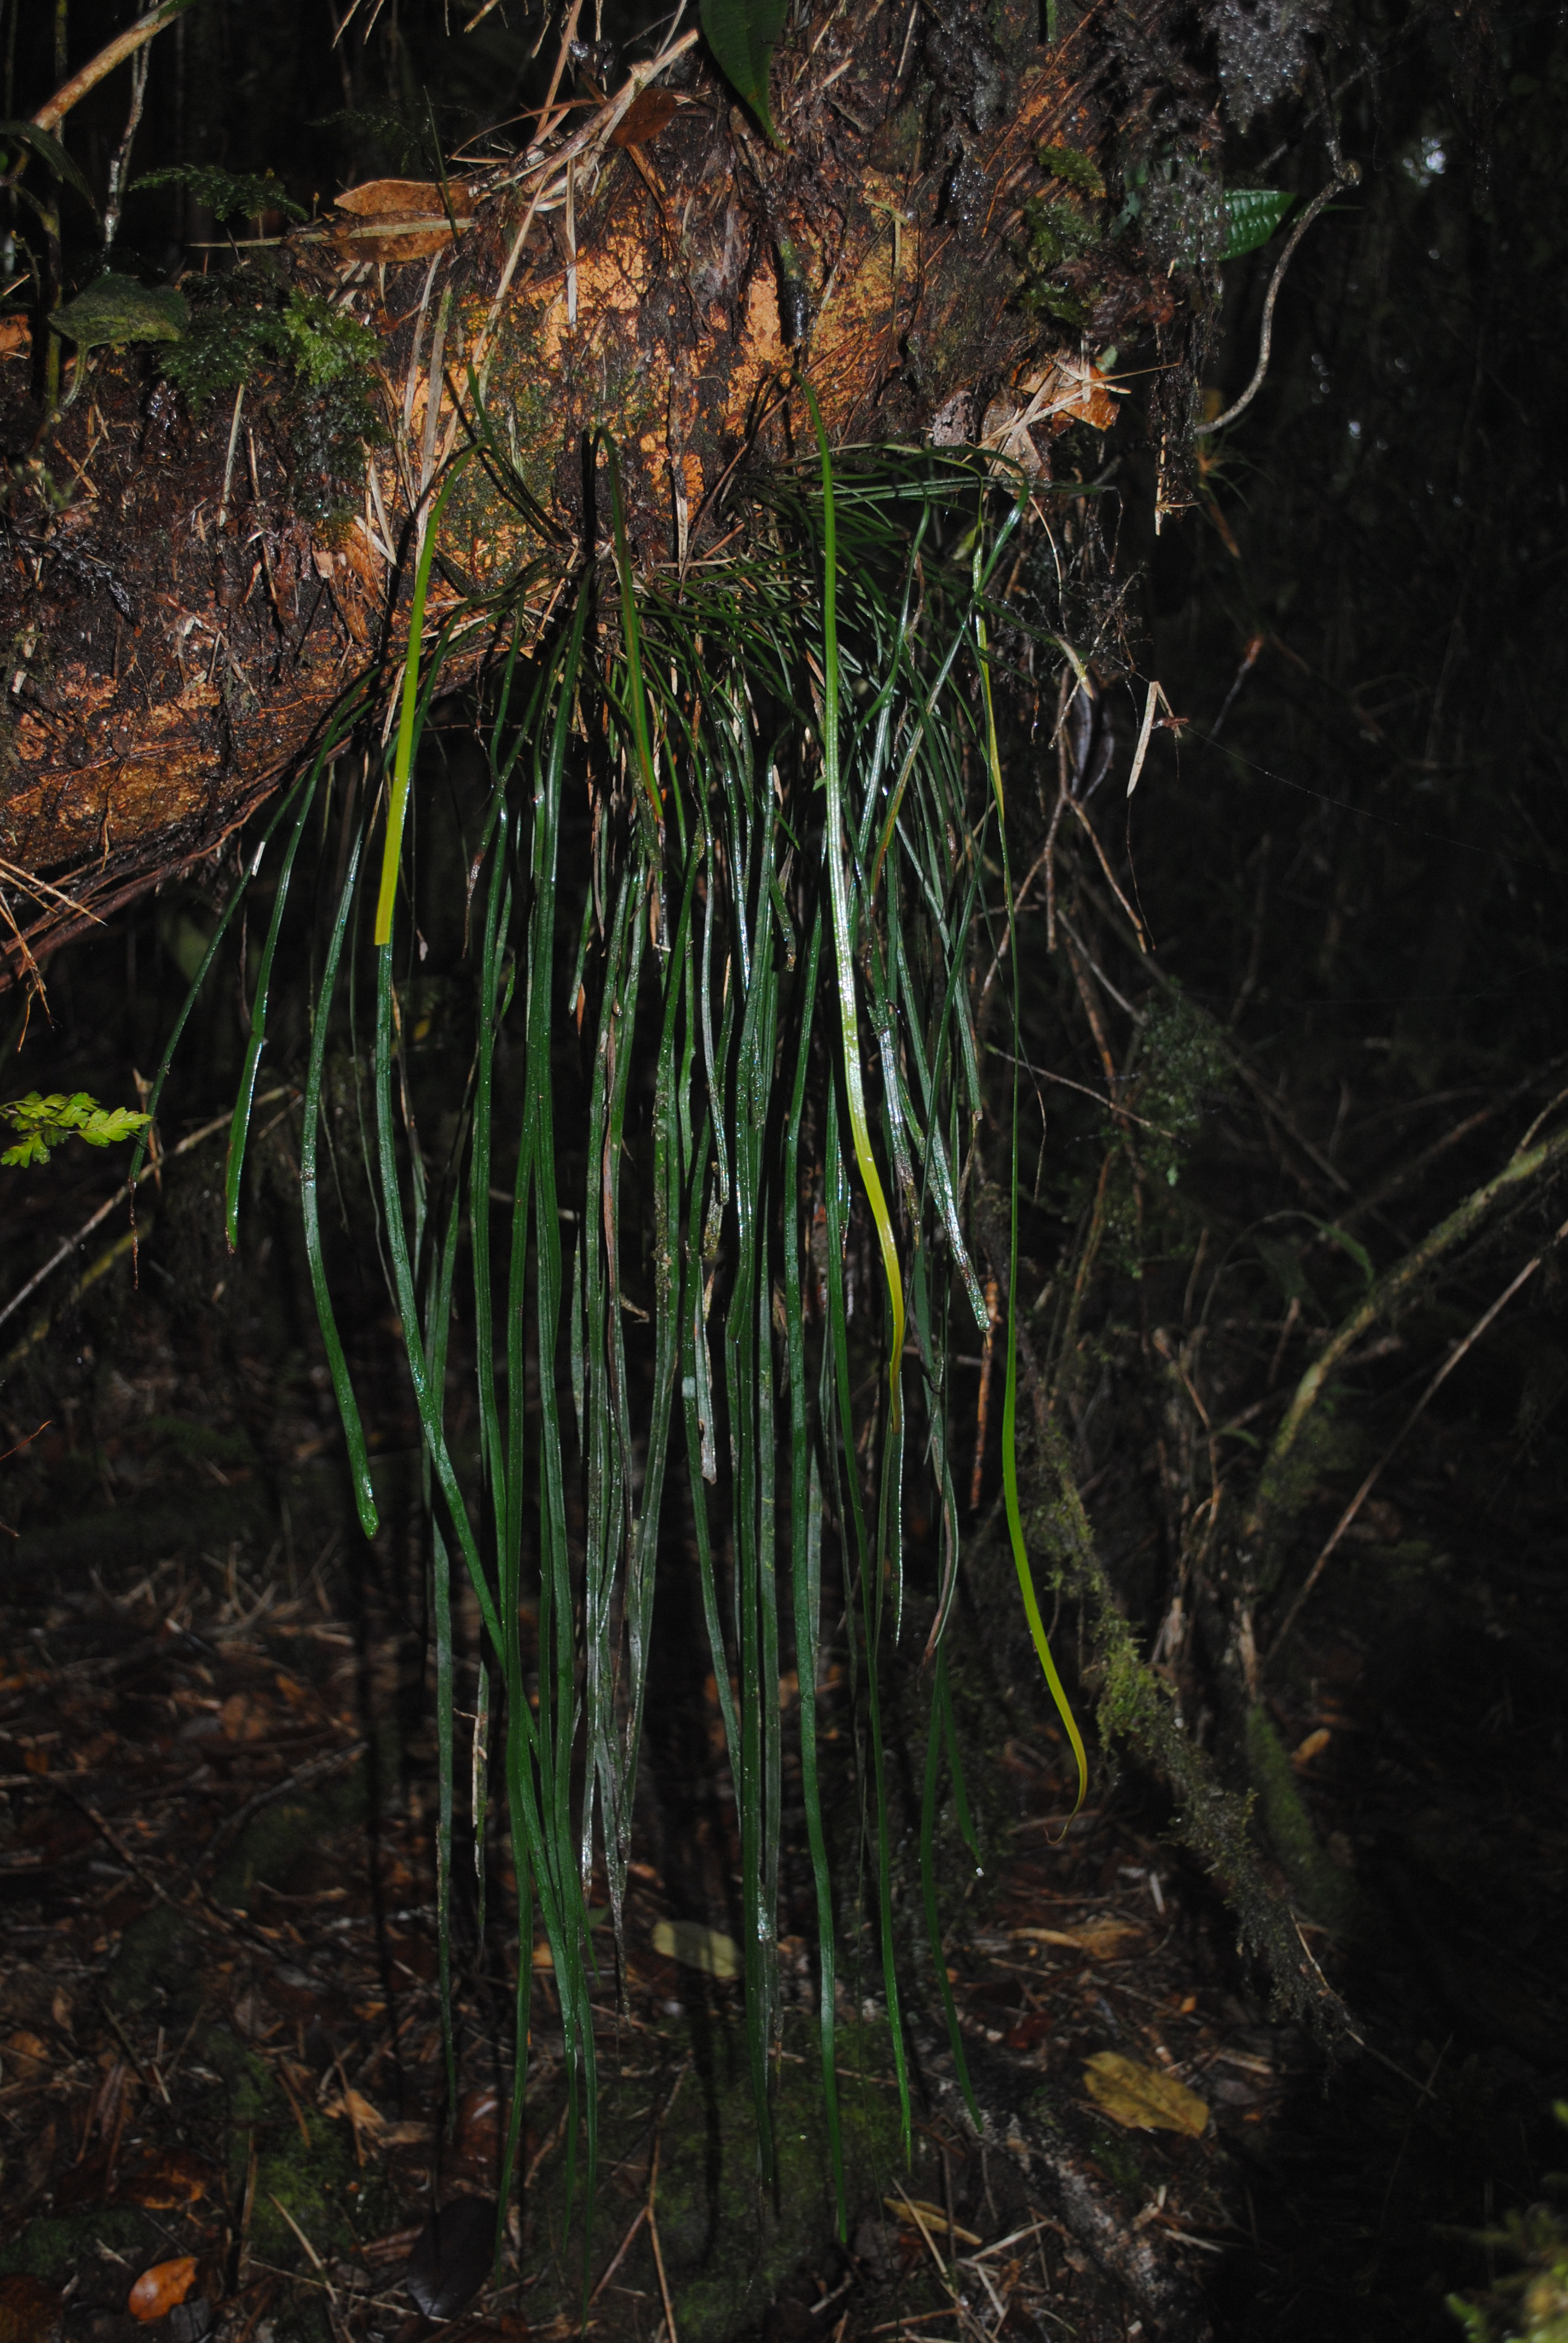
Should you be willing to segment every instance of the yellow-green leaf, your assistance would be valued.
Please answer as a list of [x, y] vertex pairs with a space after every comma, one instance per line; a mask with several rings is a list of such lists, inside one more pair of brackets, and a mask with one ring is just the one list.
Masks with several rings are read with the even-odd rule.
[[1091, 2097], [1101, 2111], [1124, 2128], [1169, 2129], [1197, 2137], [1205, 2129], [1210, 2113], [1205, 2101], [1171, 2076], [1108, 2051], [1091, 2059], [1085, 2066], [1085, 2084]]
[[719, 1980], [733, 1980], [742, 1974], [742, 1954], [731, 1937], [697, 1923], [678, 1920], [657, 1922], [650, 1939], [654, 1952]]

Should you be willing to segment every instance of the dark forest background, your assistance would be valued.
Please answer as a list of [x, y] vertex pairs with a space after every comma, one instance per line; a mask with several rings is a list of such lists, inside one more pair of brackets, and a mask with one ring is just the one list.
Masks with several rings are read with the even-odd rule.
[[[1534, 1187], [1421, 1284], [1402, 1317], [1347, 1364], [1287, 1532], [1271, 1625], [1436, 1368], [1529, 1259], [1543, 1264], [1434, 1396], [1306, 1606], [1261, 1695], [1274, 1750], [1298, 1758], [1280, 1798], [1230, 1691], [1229, 1592], [1181, 1575], [1221, 1422], [1243, 1468], [1311, 1355], [1365, 1289], [1489, 1177], [1563, 1090], [1568, 1056], [1568, 699], [1563, 687], [1568, 539], [1568, 12], [1538, 0], [1504, 9], [1377, 4], [1328, 21], [1319, 43], [1342, 145], [1362, 176], [1307, 236], [1280, 294], [1268, 378], [1241, 421], [1195, 446], [1182, 510], [1153, 526], [1159, 449], [1141, 421], [1152, 344], [1119, 353], [1124, 417], [1104, 442], [1084, 426], [1054, 445], [1055, 469], [1096, 491], [1062, 506], [1084, 626], [1109, 643], [1092, 752], [1105, 772], [1092, 805], [1154, 950], [1131, 949], [1081, 843], [1061, 887], [1081, 926], [1074, 951], [1048, 952], [1039, 896], [1020, 922], [1018, 959], [1028, 1125], [1020, 1244], [1106, 1567], [1147, 1655], [1181, 1591], [1191, 1640], [1167, 1660], [1200, 1735], [1253, 1795], [1270, 1875], [1323, 1925], [1312, 1941], [1362, 2038], [1292, 2050], [1265, 2141], [1232, 2141], [1234, 2237], [1209, 2291], [1224, 2330], [1251, 2336], [1458, 2334], [1445, 2295], [1483, 2289], [1514, 2263], [1476, 2237], [1535, 2201], [1561, 2147], [1551, 2107], [1568, 2090], [1563, 1680], [1568, 1674], [1568, 1319], [1550, 1186]], [[0, 1403], [15, 1441], [55, 1428], [6, 1468], [17, 1639], [46, 1617], [54, 1584], [135, 1580], [190, 1496], [117, 1482], [114, 1375], [154, 1336], [186, 1381], [159, 1409], [245, 1444], [268, 1505], [286, 1483], [276, 1442], [331, 1441], [284, 1142], [258, 1150], [248, 1238], [229, 1261], [215, 1179], [169, 1175], [130, 1291], [122, 1270], [10, 1324]], [[368, 176], [418, 175], [524, 112], [550, 62], [542, 19], [508, 0], [467, 34], [467, 0], [362, 0], [335, 42], [332, 0], [207, 0], [156, 43], [134, 173], [183, 162], [268, 175], [309, 210]], [[158, 1057], [221, 899], [220, 875], [167, 889], [50, 964], [47, 1014], [8, 1001], [5, 1091], [81, 1089], [127, 1104]], [[126, 12], [91, 0], [9, 0], [2, 20], [6, 116], [27, 114], [56, 80], [59, 26], [74, 65], [109, 38]], [[5, 1172], [5, 1299], [108, 1192], [103, 1163], [59, 1160], [47, 1176]], [[163, 1111], [192, 1128], [226, 1110], [244, 1049], [245, 939], [199, 1009]], [[994, 1421], [964, 1511], [977, 1554], [971, 1633], [1014, 1700], [1025, 1644], [992, 1554], [1000, 1472]], [[223, 261], [220, 232], [188, 190], [131, 194], [117, 262], [153, 276]], [[1250, 378], [1273, 253], [1216, 270], [1204, 378], [1218, 413]], [[1311, 196], [1326, 175], [1321, 100], [1232, 133], [1227, 171]], [[1020, 871], [1034, 862], [1056, 789], [1055, 710], [1019, 706], [1006, 742]], [[1104, 1188], [1105, 1115], [1061, 1076], [1175, 1131], [1157, 1212]], [[449, 902], [427, 920], [426, 1082], [440, 1097], [464, 930]], [[424, 1684], [414, 1546], [379, 1569], [371, 1609], [403, 1620], [397, 1695], [416, 1753]], [[1163, 1846], [1170, 1805], [1155, 1768], [1103, 1749], [1108, 1805]], [[122, 75], [70, 117], [70, 151], [98, 189], [125, 126]], [[433, 727], [420, 785], [466, 806], [477, 785], [460, 704]], [[1066, 1358], [1050, 1283], [1080, 1259], [1100, 1183], [1114, 1208]], [[1229, 1923], [1187, 1855], [1231, 1993], [1264, 2026], [1270, 1980], [1229, 1952]], [[700, 1666], [687, 1718], [650, 1727], [656, 1775], [707, 1762]], [[993, 1830], [1017, 1787], [984, 1739], [980, 1677], [964, 1688]], [[1183, 723], [1156, 735], [1135, 797], [1124, 786], [1151, 676]], [[304, 999], [282, 1004], [274, 1077], [303, 1049]], [[88, 221], [66, 212], [68, 279], [95, 265]], [[1544, 2308], [1473, 2331], [1554, 2336]], [[1094, 1656], [1079, 1632], [1074, 1687], [1092, 1708]], [[1533, 2232], [1537, 2273], [1562, 2262], [1558, 2231]], [[1009, 1716], [1025, 1738], [1042, 1720], [1021, 1690]], [[287, 1567], [310, 1511], [295, 1494]]]

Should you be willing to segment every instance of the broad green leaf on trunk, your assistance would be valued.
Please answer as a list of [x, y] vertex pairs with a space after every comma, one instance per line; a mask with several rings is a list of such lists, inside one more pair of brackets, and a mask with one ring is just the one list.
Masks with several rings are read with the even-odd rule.
[[787, 10], [783, 0], [701, 0], [700, 16], [703, 32], [718, 65], [759, 120], [772, 144], [782, 145], [771, 118], [769, 101], [769, 74], [773, 50], [783, 30]]
[[79, 296], [55, 312], [51, 320], [54, 329], [84, 349], [111, 345], [180, 341], [190, 321], [186, 298], [171, 287], [147, 287], [132, 278], [107, 274], [88, 286]]
[[1296, 198], [1291, 192], [1261, 189], [1236, 189], [1225, 195], [1226, 239], [1221, 259], [1229, 261], [1261, 248], [1272, 237]]

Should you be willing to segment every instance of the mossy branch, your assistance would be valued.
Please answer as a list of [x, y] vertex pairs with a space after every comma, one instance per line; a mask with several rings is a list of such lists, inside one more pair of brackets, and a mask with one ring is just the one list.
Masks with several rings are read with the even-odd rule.
[[1040, 1443], [1040, 1477], [1044, 1488], [1028, 1523], [1030, 1543], [1047, 1550], [1067, 1590], [1081, 1602], [1100, 1676], [1096, 1714], [1102, 1736], [1121, 1736], [1169, 1785], [1180, 1804], [1172, 1832], [1214, 1877], [1236, 1916], [1241, 1944], [1268, 1968], [1279, 2005], [1330, 2039], [1348, 2029], [1345, 2011], [1306, 1955], [1291, 1911], [1264, 1879], [1250, 1829], [1252, 1799], [1224, 1787], [1211, 1760], [1181, 1726], [1171, 1690], [1142, 1659], [1097, 1549], [1059, 1424], [1048, 1419]]
[[[1241, 1943], [1269, 1971], [1280, 2006], [1330, 2040], [1350, 2030], [1347, 2012], [1307, 1956], [1289, 1906], [1271, 1890], [1262, 1874], [1251, 1829], [1252, 1797], [1226, 1788], [1211, 1757], [1185, 1733], [1170, 1687], [1143, 1659], [1101, 1557], [1043, 1377], [1020, 1327], [1020, 1372], [1031, 1403], [1035, 1453], [1033, 1483], [1024, 1525], [1027, 1546], [1048, 1554], [1061, 1585], [1081, 1603], [1099, 1674], [1097, 1719], [1102, 1737], [1123, 1737], [1143, 1761], [1167, 1782], [1180, 1804], [1172, 1835], [1195, 1855], [1216, 1881], [1237, 1919]], [[1010, 1250], [994, 1189], [982, 1183], [971, 1207], [974, 1227], [999, 1285], [1007, 1282]]]
[[1244, 1531], [1245, 1541], [1252, 1544], [1261, 1536], [1281, 1484], [1283, 1470], [1335, 1369], [1354, 1345], [1379, 1320], [1391, 1315], [1437, 1262], [1472, 1234], [1503, 1199], [1520, 1187], [1552, 1174], [1568, 1157], [1568, 1128], [1548, 1140], [1519, 1149], [1499, 1172], [1467, 1197], [1419, 1244], [1373, 1282], [1355, 1309], [1345, 1318], [1301, 1379], [1270, 1450]]

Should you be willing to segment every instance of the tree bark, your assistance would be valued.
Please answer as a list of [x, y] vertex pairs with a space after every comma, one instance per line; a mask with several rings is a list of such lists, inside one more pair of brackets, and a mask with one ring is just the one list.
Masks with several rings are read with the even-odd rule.
[[988, 439], [1032, 468], [1048, 465], [1047, 433], [1078, 418], [1105, 427], [1113, 411], [1089, 354], [1154, 327], [1180, 333], [1201, 279], [1144, 267], [1126, 244], [1101, 243], [1084, 327], [1069, 337], [1019, 304], [1020, 207], [1050, 184], [1038, 150], [1057, 144], [1111, 161], [1182, 86], [1187, 115], [1202, 114], [1194, 71], [1164, 43], [1161, 0], [1094, 1], [1045, 42], [1036, 0], [853, 0], [819, 15], [775, 55], [771, 90], [780, 147], [769, 146], [689, 33], [618, 86], [546, 113], [528, 150], [430, 193], [423, 223], [367, 207], [293, 234], [277, 255], [286, 282], [330, 297], [375, 332], [386, 432], [346, 513], [313, 518], [323, 492], [283, 425], [280, 387], [263, 379], [193, 414], [145, 351], [85, 359], [69, 409], [50, 425], [27, 401], [20, 357], [0, 367], [0, 424], [12, 460], [0, 550], [0, 643], [6, 652], [0, 757], [0, 880], [10, 901], [2, 982], [14, 982], [87, 923], [216, 851], [311, 747], [348, 684], [397, 654], [416, 535], [442, 462], [469, 434], [477, 384], [493, 432], [538, 508], [529, 518], [478, 463], [463, 473], [442, 523], [430, 616], [538, 567], [524, 605], [543, 618], [556, 581], [608, 536], [595, 435], [617, 443], [636, 560], [646, 566], [722, 560], [747, 468], [788, 456], [805, 415], [789, 385], [809, 372], [834, 442]]

